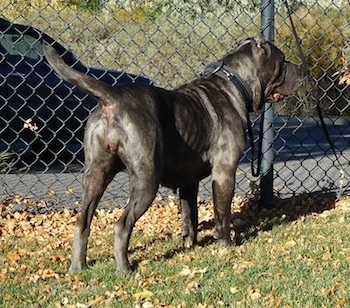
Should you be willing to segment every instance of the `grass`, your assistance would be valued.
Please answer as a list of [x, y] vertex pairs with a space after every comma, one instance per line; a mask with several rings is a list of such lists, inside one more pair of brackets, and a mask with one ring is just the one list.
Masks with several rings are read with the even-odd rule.
[[183, 250], [181, 246], [180, 221], [176, 205], [153, 206], [137, 223], [131, 242], [129, 255], [134, 271], [128, 274], [116, 273], [112, 250], [112, 225], [120, 214], [120, 210], [108, 212], [100, 210], [94, 221], [88, 256], [89, 269], [75, 276], [67, 274], [70, 256], [70, 246], [75, 218], [74, 212], [66, 210], [62, 213], [33, 214], [8, 212], [0, 221], [1, 244], [0, 265], [0, 295], [2, 299], [1, 307], [205, 307], [344, 307], [350, 304], [350, 278], [348, 274], [350, 267], [348, 226], [350, 221], [350, 201], [346, 198], [337, 202], [330, 200], [318, 200], [305, 196], [301, 199], [280, 202], [274, 210], [258, 210], [253, 200], [244, 200], [233, 206], [233, 221], [236, 226], [239, 245], [229, 248], [220, 247], [211, 237], [213, 222], [212, 207], [210, 203], [200, 205], [200, 223], [199, 243], [193, 250]]

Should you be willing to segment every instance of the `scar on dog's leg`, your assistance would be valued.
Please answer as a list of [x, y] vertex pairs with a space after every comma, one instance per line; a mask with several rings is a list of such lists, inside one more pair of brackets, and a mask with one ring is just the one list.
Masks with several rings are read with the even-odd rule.
[[226, 170], [222, 170], [219, 174], [213, 174], [213, 179], [212, 184], [214, 204], [215, 220], [215, 227], [214, 238], [218, 239], [221, 244], [228, 245], [232, 245], [232, 240], [230, 234], [231, 207], [231, 204], [234, 192], [235, 179], [234, 172], [230, 172]]
[[102, 164], [92, 163], [91, 166], [85, 169], [83, 184], [84, 193], [81, 213], [76, 222], [73, 241], [71, 265], [69, 271], [71, 273], [76, 273], [86, 268], [86, 255], [89, 233], [90, 235], [90, 227], [95, 211], [104, 191], [113, 178], [116, 172], [113, 172], [113, 164], [108, 163]]
[[159, 177], [149, 171], [145, 172], [145, 170], [139, 170], [137, 173], [129, 172], [129, 201], [122, 215], [114, 226], [114, 252], [117, 270], [122, 271], [126, 271], [130, 270], [130, 265], [127, 254], [131, 234], [135, 223], [148, 209], [155, 197], [159, 183]]
[[185, 248], [190, 248], [194, 246], [197, 240], [198, 218], [197, 198], [198, 190], [198, 182], [182, 187], [179, 191], [180, 195], [180, 203], [182, 223], [182, 228], [183, 244]]

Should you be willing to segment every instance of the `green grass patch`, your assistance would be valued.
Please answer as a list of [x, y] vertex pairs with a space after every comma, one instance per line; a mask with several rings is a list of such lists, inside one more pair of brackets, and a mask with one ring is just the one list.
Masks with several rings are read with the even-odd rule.
[[153, 206], [137, 224], [131, 241], [129, 257], [134, 270], [129, 274], [116, 273], [114, 261], [112, 226], [121, 211], [107, 212], [101, 211], [94, 220], [88, 253], [89, 269], [75, 276], [67, 274], [70, 256], [70, 247], [75, 216], [70, 212], [35, 215], [15, 213], [1, 218], [0, 291], [1, 307], [221, 307], [344, 307], [350, 303], [350, 275], [350, 242], [348, 234], [348, 227], [350, 220], [349, 201], [345, 199], [336, 203], [308, 199], [307, 203], [290, 205], [282, 204], [272, 211], [259, 210], [250, 200], [239, 210], [234, 206], [234, 219], [247, 222], [240, 232], [243, 239], [240, 245], [227, 248], [222, 247], [211, 238], [213, 218], [211, 205], [200, 206], [200, 221], [199, 243], [193, 250], [183, 250], [181, 245], [180, 220], [175, 206]]

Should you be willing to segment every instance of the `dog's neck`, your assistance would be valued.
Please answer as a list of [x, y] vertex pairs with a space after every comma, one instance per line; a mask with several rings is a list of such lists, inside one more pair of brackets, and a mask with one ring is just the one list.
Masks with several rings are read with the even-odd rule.
[[253, 112], [253, 94], [251, 89], [247, 83], [240, 77], [238, 73], [226, 65], [222, 62], [215, 62], [207, 64], [202, 73], [208, 72], [216, 75], [224, 79], [232, 82], [237, 88], [240, 92], [243, 97], [246, 104], [247, 112]]

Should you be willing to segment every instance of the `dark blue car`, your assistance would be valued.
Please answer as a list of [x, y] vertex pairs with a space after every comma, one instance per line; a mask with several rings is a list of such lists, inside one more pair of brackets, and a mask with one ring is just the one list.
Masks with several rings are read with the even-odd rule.
[[0, 18], [0, 152], [9, 152], [13, 153], [14, 164], [26, 168], [34, 167], [39, 169], [53, 167], [63, 168], [72, 163], [82, 164], [83, 154], [82, 146], [84, 126], [88, 116], [96, 104], [95, 100], [81, 91], [76, 87], [62, 80], [49, 66], [43, 54], [43, 44], [51, 44], [62, 56], [66, 62], [76, 69], [99, 79], [111, 85], [123, 83], [132, 83], [153, 84], [153, 80], [123, 72], [84, 66], [72, 52], [41, 31], [30, 26], [15, 24]]

